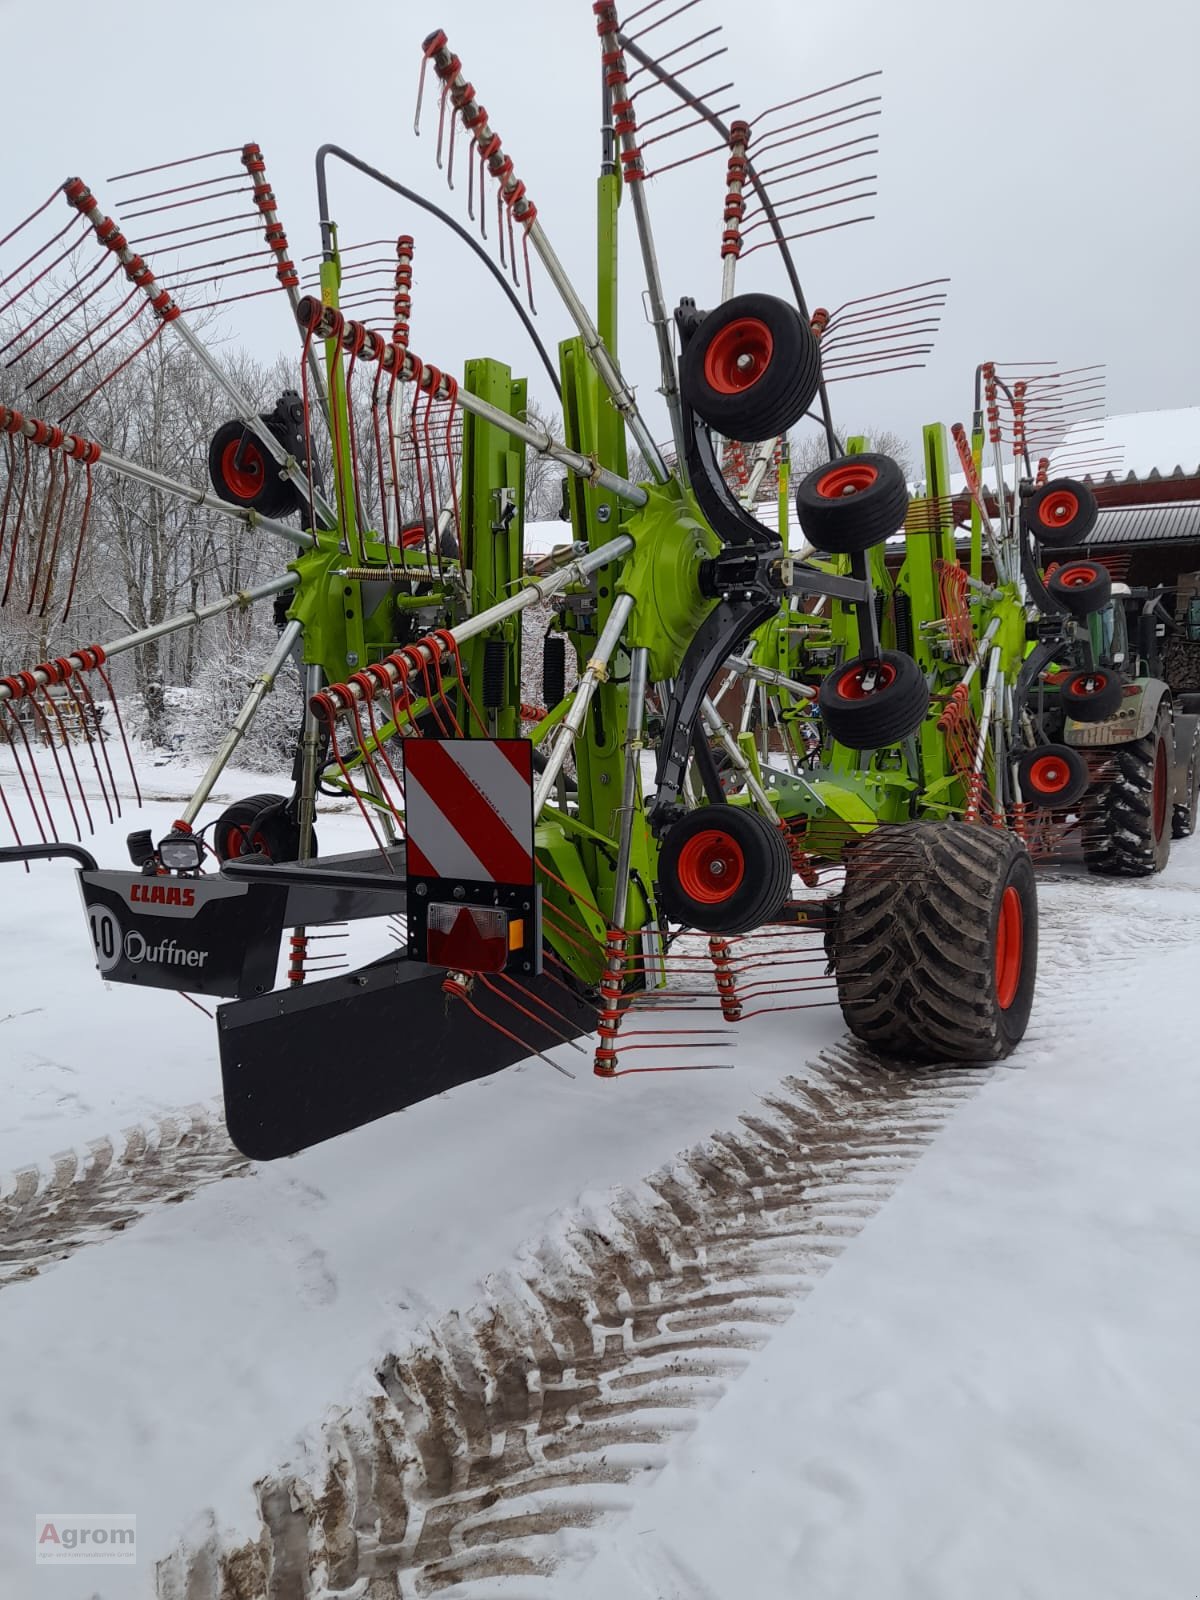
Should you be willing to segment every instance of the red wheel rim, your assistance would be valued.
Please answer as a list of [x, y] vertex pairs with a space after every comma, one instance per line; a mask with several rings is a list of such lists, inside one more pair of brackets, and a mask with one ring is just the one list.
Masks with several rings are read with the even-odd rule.
[[1043, 526], [1051, 528], [1060, 528], [1069, 526], [1079, 513], [1079, 498], [1072, 491], [1060, 489], [1045, 495], [1040, 501], [1038, 507], [1038, 519]]
[[1027, 775], [1030, 787], [1038, 793], [1044, 795], [1050, 795], [1060, 793], [1066, 789], [1070, 783], [1071, 773], [1068, 764], [1060, 755], [1043, 755], [1034, 760], [1029, 766]]
[[259, 852], [270, 858], [270, 849], [265, 837], [261, 832], [250, 833], [245, 826], [234, 824], [229, 827], [224, 837], [224, 859], [234, 859]]
[[704, 374], [709, 387], [720, 394], [733, 395], [741, 393], [758, 382], [770, 365], [774, 346], [773, 336], [767, 324], [756, 318], [745, 317], [736, 319], [718, 331], [713, 337], [705, 353]]
[[680, 887], [691, 900], [704, 904], [718, 904], [730, 899], [740, 886], [745, 876], [745, 859], [740, 845], [729, 834], [717, 829], [706, 829], [688, 839], [681, 850], [677, 868]]
[[[843, 673], [836, 683], [836, 693], [840, 699], [857, 701], [865, 699], [888, 688], [896, 679], [896, 668], [889, 662], [862, 663]], [[865, 687], [865, 680], [868, 674], [873, 672], [875, 681], [872, 688]]]
[[1157, 744], [1152, 796], [1152, 806], [1155, 842], [1159, 842], [1163, 838], [1166, 826], [1168, 807], [1169, 778], [1166, 744], [1161, 738]]
[[[256, 444], [250, 440], [231, 440], [224, 448], [221, 458], [221, 474], [226, 487], [241, 499], [253, 499], [261, 490], [265, 476], [262, 455]], [[236, 464], [241, 451], [241, 465]]]
[[1012, 1006], [1019, 988], [1023, 965], [1023, 909], [1019, 893], [1011, 884], [1003, 892], [996, 932], [995, 949], [995, 970], [997, 1001], [1002, 1010], [1007, 1010]]
[[1069, 684], [1069, 692], [1074, 695], [1082, 697], [1092, 696], [1102, 692], [1108, 687], [1108, 680], [1105, 674], [1097, 673], [1077, 675]]
[[862, 492], [871, 487], [878, 479], [878, 470], [867, 462], [854, 462], [831, 469], [819, 478], [816, 485], [816, 493], [823, 498], [837, 499]]
[[406, 549], [412, 549], [425, 544], [427, 537], [426, 529], [422, 526], [415, 526], [403, 531], [401, 535], [401, 548]]
[[1095, 567], [1089, 566], [1072, 566], [1058, 569], [1054, 575], [1056, 583], [1061, 586], [1075, 588], [1091, 586], [1099, 581], [1099, 573]]

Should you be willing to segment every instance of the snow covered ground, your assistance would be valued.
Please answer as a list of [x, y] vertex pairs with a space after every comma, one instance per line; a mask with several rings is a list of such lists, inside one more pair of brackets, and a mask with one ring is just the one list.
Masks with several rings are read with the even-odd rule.
[[[1042, 884], [1042, 980], [1027, 1043], [1001, 1068], [893, 1080], [844, 1047], [835, 1008], [761, 1017], [741, 1028], [733, 1070], [595, 1082], [583, 1057], [573, 1082], [532, 1061], [281, 1163], [254, 1167], [230, 1152], [213, 1117], [218, 1078], [211, 1020], [175, 996], [105, 987], [95, 972], [69, 868], [6, 869], [0, 894], [0, 1325], [0, 1600], [134, 1600], [159, 1588], [173, 1600], [206, 1600], [219, 1589], [218, 1558], [258, 1540], [274, 1565], [273, 1598], [306, 1593], [287, 1573], [312, 1567], [312, 1593], [730, 1600], [963, 1600], [1187, 1600], [1200, 1593], [1200, 1522], [1191, 1503], [1200, 1468], [1200, 1408], [1192, 1334], [1200, 1304], [1200, 1113], [1192, 993], [1200, 935], [1200, 845], [1185, 843], [1160, 881], [1108, 885], [1062, 870]], [[139, 1565], [111, 1570], [34, 1566], [34, 1514], [49, 1509], [137, 1514]], [[471, 1378], [469, 1358], [527, 1318], [549, 1327], [516, 1388]], [[157, 768], [150, 815], [111, 828], [96, 853], [115, 866], [126, 827], [168, 825], [190, 774]], [[493, 1430], [494, 1487], [461, 1479], [479, 1428]], [[404, 1530], [386, 1493], [388, 1461], [413, 1491]], [[350, 1487], [312, 1507], [341, 1459], [354, 1463]], [[441, 1407], [455, 1416], [442, 1463], [429, 1445]], [[18, 1220], [37, 1241], [35, 1275], [22, 1278]], [[322, 840], [355, 839], [353, 818], [326, 817]], [[221, 793], [274, 787], [230, 773]], [[431, 1406], [438, 1371], [462, 1389]], [[579, 1303], [547, 1285], [590, 1283]]]
[[1200, 1119], [1192, 987], [1196, 980], [1200, 862], [1190, 846], [1161, 885], [1101, 889], [1089, 882], [1044, 887], [1046, 961], [1060, 969], [1036, 1007], [1032, 1041], [967, 1105], [807, 1301], [678, 1451], [577, 1587], [578, 1595], [846, 1600], [1011, 1600], [1182, 1600], [1200, 1594], [1200, 1523], [1193, 1504], [1200, 1462], [1200, 1393], [1195, 1380], [1195, 1326], [1200, 1304], [1200, 1179], [1194, 1154]]

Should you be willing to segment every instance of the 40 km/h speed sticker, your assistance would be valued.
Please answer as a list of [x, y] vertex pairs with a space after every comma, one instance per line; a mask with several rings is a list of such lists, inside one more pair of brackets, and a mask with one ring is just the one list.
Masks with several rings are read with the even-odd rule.
[[88, 920], [101, 974], [111, 972], [121, 961], [123, 953], [123, 936], [120, 924], [111, 910], [103, 906], [89, 905], [87, 909]]

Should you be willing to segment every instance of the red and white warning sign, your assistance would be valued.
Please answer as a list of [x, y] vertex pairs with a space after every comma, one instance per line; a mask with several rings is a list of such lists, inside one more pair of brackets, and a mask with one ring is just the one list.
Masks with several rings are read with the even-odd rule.
[[404, 741], [408, 876], [509, 885], [534, 883], [532, 745], [528, 740], [436, 739], [416, 738]]

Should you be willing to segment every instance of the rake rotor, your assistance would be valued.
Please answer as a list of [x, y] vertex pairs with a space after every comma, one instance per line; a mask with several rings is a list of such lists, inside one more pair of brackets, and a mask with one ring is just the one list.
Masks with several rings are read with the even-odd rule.
[[[432, 159], [464, 204], [470, 227], [336, 145], [318, 152], [321, 249], [294, 264], [258, 144], [122, 174], [117, 223], [79, 178], [63, 186], [69, 221], [46, 226], [48, 203], [22, 225], [49, 235], [0, 279], [18, 407], [0, 406], [7, 461], [0, 533], [5, 598], [59, 628], [88, 568], [88, 517], [127, 488], [280, 545], [287, 570], [0, 680], [0, 726], [9, 729], [18, 783], [0, 795], [14, 833], [26, 811], [50, 844], [64, 803], [77, 840], [97, 819], [75, 799], [96, 787], [111, 822], [119, 814], [106, 732], [121, 726], [108, 661], [263, 600], [276, 603], [277, 638], [167, 839], [135, 838], [137, 874], [84, 874], [100, 967], [118, 980], [181, 986], [178, 972], [154, 974], [132, 906], [196, 906], [195, 991], [235, 998], [220, 1014], [227, 1091], [242, 1148], [275, 1155], [532, 1052], [563, 1072], [562, 1048], [593, 1032], [599, 1076], [729, 1066], [711, 1024], [856, 999], [830, 980], [845, 881], [913, 872], [909, 845], [853, 855], [882, 826], [962, 819], [1005, 827], [1019, 804], [1008, 760], [1021, 709], [1011, 662], [1026, 580], [1006, 509], [994, 534], [994, 582], [957, 562], [945, 434], [926, 430], [927, 494], [912, 507], [895, 465], [835, 431], [828, 385], [925, 365], [947, 296], [940, 277], [810, 311], [791, 244], [870, 219], [880, 100], [872, 70], [735, 119], [718, 27], [694, 27], [696, 0], [654, 0], [622, 21], [615, 0], [597, 0], [595, 15], [603, 90], [602, 231], [614, 238], [621, 204], [632, 212], [671, 440], [660, 445], [617, 351], [616, 251], [600, 252], [594, 306], [570, 280], [530, 191], [444, 30], [423, 40], [414, 130], [436, 117]], [[484, 259], [551, 373], [563, 410], [562, 436], [531, 419], [526, 383], [496, 360], [440, 367], [413, 285], [421, 247], [387, 221], [344, 243], [333, 220], [328, 160], [351, 165], [389, 201], [423, 209]], [[104, 406], [166, 349], [185, 352], [228, 409], [206, 450], [210, 490], [100, 444]], [[721, 210], [709, 300], [668, 296], [654, 235], [649, 179], [710, 157]], [[270, 406], [204, 343], [204, 320], [221, 307], [269, 293], [284, 294], [298, 343], [293, 382]], [[203, 817], [267, 696], [294, 662], [303, 687], [291, 791]], [[411, 1014], [420, 1067], [340, 1103], [312, 1061], [353, 1027], [368, 1037], [405, 1034]], [[529, 570], [522, 541], [526, 463], [537, 457], [562, 470], [571, 541]], [[826, 540], [789, 549], [790, 431], [806, 415], [821, 421], [831, 460], [796, 491], [815, 494]], [[1078, 404], [1071, 385], [1014, 384], [1014, 446], [1041, 446]], [[398, 950], [354, 975], [316, 948], [326, 929], [386, 915]], [[322, 794], [352, 804], [371, 844], [338, 858], [318, 852], [315, 813]], [[544, 628], [573, 648], [579, 670], [571, 687], [546, 649], [541, 696], [524, 681], [523, 653]], [[554, 363], [535, 331], [534, 273], [548, 282], [572, 331]], [[792, 299], [745, 290], [747, 263], [767, 245], [780, 253]], [[262, 1119], [299, 1069], [305, 1125], [267, 1129]], [[885, 542], [924, 523], [902, 583], [886, 570]], [[988, 1026], [1008, 1049], [1024, 1027], [1018, 1009]], [[270, 964], [287, 929], [285, 987], [274, 992]], [[87, 768], [66, 731], [72, 717], [85, 729]]]

